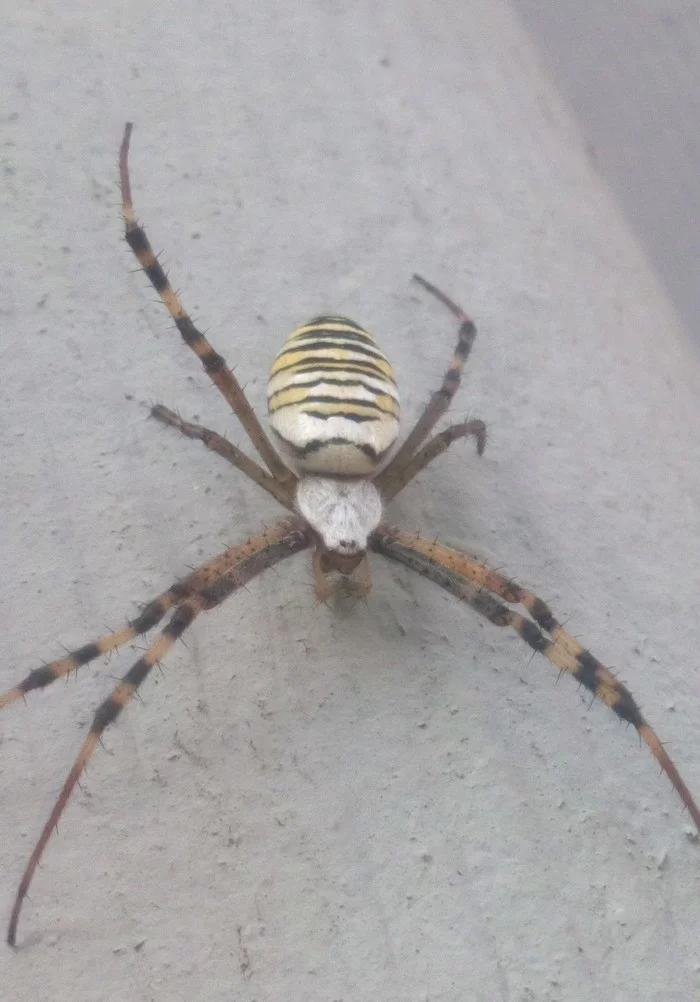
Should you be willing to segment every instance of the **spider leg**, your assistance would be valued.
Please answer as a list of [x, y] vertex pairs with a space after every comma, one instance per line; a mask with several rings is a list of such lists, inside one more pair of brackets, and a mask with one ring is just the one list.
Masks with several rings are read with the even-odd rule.
[[154, 665], [158, 662], [204, 607], [201, 597], [197, 596], [187, 600], [177, 609], [170, 622], [156, 640], [126, 674], [120, 683], [100, 706], [95, 715], [89, 731], [27, 864], [15, 899], [7, 935], [7, 941], [10, 946], [16, 945], [17, 927], [22, 904], [46, 846], [60, 818], [74, 788], [99, 742], [104, 729], [115, 720], [133, 697], [141, 683], [148, 675]]
[[126, 240], [167, 309], [186, 343], [200, 359], [205, 370], [234, 411], [256, 449], [276, 479], [283, 483], [293, 476], [274, 449], [238, 381], [222, 356], [217, 353], [207, 339], [195, 326], [170, 283], [142, 227], [136, 222], [131, 193], [128, 160], [132, 124], [127, 122], [120, 150], [119, 163], [125, 233]]
[[228, 440], [219, 434], [198, 424], [185, 421], [163, 405], [157, 404], [151, 408], [151, 416], [163, 423], [178, 430], [188, 438], [199, 440], [209, 449], [224, 458], [270, 494], [285, 507], [292, 511], [293, 505], [293, 491], [279, 482]]
[[[233, 565], [252, 556], [269, 545], [273, 529], [256, 537], [245, 543], [234, 546], [212, 560], [205, 563], [148, 603], [136, 618], [118, 630], [70, 652], [64, 657], [31, 671], [21, 682], [0, 696], [0, 709], [31, 691], [45, 686], [128, 642], [137, 636], [149, 632], [169, 610], [193, 594], [210, 585]], [[291, 525], [290, 521], [281, 523], [282, 527]]]
[[45, 687], [54, 681], [89, 663], [95, 659], [127, 643], [135, 637], [148, 631], [159, 622], [166, 613], [187, 595], [188, 591], [184, 581], [176, 584], [148, 603], [136, 618], [116, 631], [72, 651], [62, 658], [51, 662], [31, 671], [21, 682], [0, 696], [0, 709], [33, 690]]
[[105, 729], [117, 719], [151, 671], [202, 611], [213, 608], [263, 570], [284, 558], [308, 547], [308, 538], [297, 520], [288, 520], [262, 533], [243, 547], [233, 548], [222, 555], [217, 574], [198, 591], [183, 601], [175, 611], [169, 622], [145, 652], [132, 666], [118, 685], [97, 710], [88, 733], [27, 864], [16, 895], [6, 940], [11, 947], [15, 945], [21, 907], [44, 851], [73, 791], [97, 746]]
[[483, 421], [476, 419], [451, 426], [436, 435], [424, 446], [403, 466], [389, 473], [389, 469], [384, 470], [374, 480], [384, 500], [388, 501], [395, 497], [410, 481], [430, 463], [447, 449], [451, 443], [457, 439], [473, 436], [476, 440], [478, 454], [482, 456], [486, 443], [486, 426]]
[[476, 335], [475, 325], [463, 310], [438, 289], [421, 277], [414, 274], [412, 278], [421, 285], [447, 307], [459, 321], [459, 329], [458, 342], [449, 366], [445, 373], [440, 389], [434, 393], [428, 405], [385, 471], [387, 475], [391, 476], [408, 463], [440, 418], [448, 409], [461, 381], [461, 376]]
[[[629, 690], [613, 674], [561, 626], [541, 599], [465, 554], [440, 545], [427, 543], [420, 538], [382, 525], [371, 538], [372, 549], [407, 566], [445, 588], [495, 625], [512, 627], [534, 651], [542, 654], [557, 668], [568, 673], [615, 712], [620, 719], [634, 726], [670, 780], [700, 832], [700, 812], [693, 797], [656, 733], [646, 721]], [[522, 603], [532, 615], [533, 620], [507, 607], [499, 598], [511, 603]]]

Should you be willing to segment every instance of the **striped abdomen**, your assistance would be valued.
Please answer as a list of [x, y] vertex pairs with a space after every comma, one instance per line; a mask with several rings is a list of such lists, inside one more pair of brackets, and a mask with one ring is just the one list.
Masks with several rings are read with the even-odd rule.
[[364, 476], [371, 473], [396, 440], [399, 426], [399, 400], [392, 368], [371, 334], [350, 320], [337, 316], [321, 316], [291, 333], [273, 363], [268, 384], [268, 407], [272, 427], [300, 471], [328, 475]]

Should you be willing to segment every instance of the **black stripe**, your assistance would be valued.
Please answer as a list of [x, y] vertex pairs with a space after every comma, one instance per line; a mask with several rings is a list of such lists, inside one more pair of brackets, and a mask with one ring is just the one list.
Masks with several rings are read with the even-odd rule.
[[302, 400], [279, 405], [275, 410], [275, 414], [283, 409], [296, 406], [306, 408], [307, 404], [326, 403], [336, 404], [339, 406], [350, 405], [366, 407], [389, 415], [394, 416], [393, 412], [386, 408], [381, 407], [376, 401], [357, 398], [348, 398], [322, 394], [309, 394]]
[[100, 647], [95, 643], [90, 643], [72, 652], [70, 656], [75, 660], [77, 666], [81, 666], [86, 664], [100, 656], [101, 652]]
[[90, 729], [91, 733], [99, 735], [103, 732], [105, 728], [115, 721], [121, 712], [123, 708], [111, 695], [102, 703], [95, 713], [92, 724]]
[[168, 288], [169, 283], [166, 275], [161, 265], [156, 260], [153, 263], [143, 268], [146, 274], [157, 292], [161, 293]]
[[522, 625], [515, 627], [517, 631], [530, 647], [536, 652], [543, 653], [552, 646], [552, 642], [547, 640], [534, 623], [527, 619], [523, 619]]
[[143, 229], [140, 226], [126, 231], [125, 238], [129, 246], [137, 256], [145, 252], [151, 251], [151, 247]]
[[18, 687], [22, 693], [26, 693], [35, 689], [42, 688], [48, 685], [55, 680], [57, 676], [56, 676], [48, 666], [32, 670], [26, 678], [22, 681]]
[[578, 667], [575, 673], [575, 678], [591, 692], [595, 694], [598, 684], [598, 668], [602, 667], [599, 661], [589, 652], [585, 650], [576, 656]]
[[306, 338], [311, 338], [317, 335], [321, 335], [325, 338], [341, 341], [357, 342], [377, 348], [375, 340], [368, 334], [361, 334], [360, 332], [340, 331], [329, 330], [321, 326], [310, 330], [305, 330], [301, 333], [291, 335], [287, 340], [287, 344], [292, 343], [304, 346]]
[[[449, 576], [454, 580], [456, 588], [453, 592], [457, 597], [471, 605], [475, 610], [485, 617], [494, 625], [500, 627], [506, 627], [512, 625], [513, 612], [489, 592], [484, 590], [476, 590], [473, 594], [465, 593], [463, 589], [464, 581], [459, 575], [448, 572]], [[540, 637], [542, 636], [535, 626], [535, 630]], [[432, 566], [430, 575], [432, 578]], [[442, 587], [447, 587], [444, 583]]]
[[531, 614], [539, 626], [551, 633], [560, 625], [551, 612], [551, 611], [544, 601], [536, 597], [532, 605]]
[[189, 316], [183, 316], [176, 319], [176, 324], [184, 341], [191, 347], [196, 343], [200, 342], [203, 338], [202, 334], [195, 326]]
[[133, 665], [125, 675], [123, 679], [123, 683], [130, 685], [137, 689], [149, 674], [154, 664], [146, 660], [146, 656], [143, 656]]
[[466, 358], [468, 356], [476, 336], [476, 329], [473, 321], [467, 320], [461, 324], [459, 331], [459, 341], [456, 349], [455, 354], [462, 358]]
[[196, 615], [196, 609], [189, 605], [184, 605], [177, 609], [170, 621], [163, 630], [163, 635], [173, 639], [178, 639], [184, 632], [192, 622]]
[[170, 599], [176, 602], [189, 596], [192, 590], [190, 586], [184, 581], [180, 581], [171, 587], [164, 597], [156, 599], [148, 603], [134, 620], [130, 621], [129, 625], [139, 634], [146, 633], [159, 622], [168, 610], [165, 602]]
[[327, 377], [311, 380], [307, 382], [292, 383], [268, 396], [268, 405], [277, 395], [288, 392], [293, 389], [312, 388], [321, 385], [356, 386], [365, 389], [369, 392], [378, 393], [386, 393], [386, 389], [377, 387], [358, 379], [349, 379]]
[[224, 358], [212, 349], [210, 352], [203, 356], [199, 356], [203, 366], [207, 373], [212, 376], [226, 368], [226, 363]]
[[308, 327], [318, 324], [329, 323], [341, 323], [346, 325], [361, 333], [368, 333], [361, 326], [348, 318], [337, 315], [323, 315], [312, 318], [308, 323], [301, 326]]
[[276, 370], [271, 376], [271, 380], [277, 377], [280, 373], [291, 370], [296, 373], [311, 372], [356, 372], [373, 376], [374, 372], [378, 373], [378, 377], [396, 385], [395, 380], [383, 372], [380, 367], [369, 361], [356, 362], [327, 359], [319, 359], [319, 361], [291, 363]]
[[196, 352], [196, 345], [206, 344], [208, 350], [205, 355], [198, 355], [205, 370], [211, 377], [227, 367], [225, 359], [214, 350], [203, 335], [195, 326], [189, 317], [185, 315], [177, 318], [175, 322], [185, 343]]
[[[308, 343], [304, 342], [294, 347], [285, 348], [278, 354], [277, 359], [283, 358], [285, 355], [302, 352], [306, 354], [312, 354], [316, 351], [324, 349], [334, 350], [338, 350], [339, 345], [331, 340], [319, 340]], [[357, 344], [353, 344], [347, 349], [353, 352], [386, 361], [385, 355], [378, 349], [372, 349]]]
[[[52, 670], [50, 666], [45, 666], [31, 672], [18, 686], [22, 693], [26, 693], [35, 689], [47, 686], [58, 677]], [[85, 645], [68, 654], [67, 658], [73, 660], [76, 668], [85, 665], [102, 654], [99, 645], [93, 642]]]
[[638, 729], [645, 723], [642, 713], [629, 692], [625, 687], [621, 685], [620, 690], [620, 700], [612, 709], [620, 718], [632, 724]]
[[161, 600], [154, 600], [148, 604], [136, 618], [130, 622], [130, 626], [134, 629], [137, 634], [144, 634], [153, 628], [162, 618], [166, 610], [163, 606]]
[[329, 439], [316, 439], [309, 442], [302, 448], [293, 445], [293, 443], [288, 443], [298, 455], [305, 456], [310, 453], [317, 452], [329, 445], [336, 445], [351, 446], [366, 454], [371, 460], [376, 461], [379, 455], [370, 445], [353, 442], [341, 437], [334, 437]]
[[312, 416], [320, 420], [329, 420], [333, 418], [342, 418], [357, 423], [361, 423], [371, 421], [381, 421], [381, 417], [368, 415], [360, 415], [348, 412], [338, 411], [333, 413], [317, 412], [311, 408], [307, 409], [305, 407], [304, 414], [308, 416]]

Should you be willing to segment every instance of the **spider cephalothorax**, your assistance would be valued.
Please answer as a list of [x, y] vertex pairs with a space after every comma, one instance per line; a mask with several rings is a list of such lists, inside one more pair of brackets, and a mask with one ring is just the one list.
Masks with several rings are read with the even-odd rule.
[[33, 671], [0, 698], [0, 708], [152, 630], [169, 612], [170, 620], [96, 712], [89, 731], [28, 862], [16, 896], [8, 930], [8, 942], [14, 946], [22, 903], [47, 843], [104, 730], [115, 721], [157, 663], [200, 613], [216, 606], [266, 568], [308, 547], [312, 549], [316, 595], [324, 601], [330, 593], [326, 575], [334, 571], [350, 576], [353, 589], [364, 595], [371, 587], [367, 550], [402, 563], [446, 589], [496, 626], [511, 626], [533, 651], [543, 654], [559, 672], [567, 672], [636, 729], [674, 785], [700, 831], [700, 812], [671, 759], [624, 684], [560, 625], [543, 601], [502, 574], [458, 551], [382, 523], [383, 506], [456, 439], [474, 436], [480, 455], [485, 447], [485, 427], [481, 420], [458, 423], [428, 438], [454, 396], [475, 336], [475, 326], [459, 307], [423, 278], [414, 278], [449, 309], [459, 323], [458, 343], [441, 385], [395, 455], [385, 463], [398, 434], [399, 401], [391, 367], [370, 333], [349, 319], [333, 315], [316, 318], [290, 335], [273, 364], [267, 395], [272, 426], [292, 469], [273, 447], [230, 368], [188, 316], [134, 215], [127, 162], [132, 125], [127, 124], [120, 153], [120, 174], [127, 241], [181, 333], [237, 416], [267, 470], [216, 432], [184, 420], [160, 404], [151, 409], [154, 418], [203, 443], [276, 498], [292, 515], [199, 567], [152, 600], [131, 623]]
[[371, 481], [334, 479], [330, 477], [306, 476], [300, 479], [296, 493], [296, 506], [301, 515], [318, 536], [323, 548], [330, 554], [336, 554], [341, 557], [353, 558], [366, 551], [369, 538], [381, 521], [382, 505], [380, 493]]

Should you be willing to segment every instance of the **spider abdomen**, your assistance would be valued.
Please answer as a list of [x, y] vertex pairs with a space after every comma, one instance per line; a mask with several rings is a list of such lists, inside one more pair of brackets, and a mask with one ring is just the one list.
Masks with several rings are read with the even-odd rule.
[[392, 367], [371, 334], [352, 321], [340, 316], [321, 316], [298, 328], [289, 335], [273, 363], [268, 384], [268, 407], [272, 428], [300, 471], [330, 475], [365, 476], [372, 472], [395, 442], [399, 427], [399, 399]]

